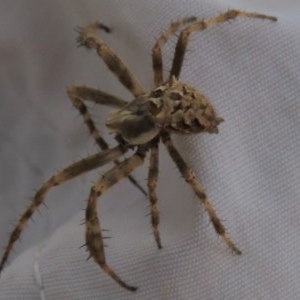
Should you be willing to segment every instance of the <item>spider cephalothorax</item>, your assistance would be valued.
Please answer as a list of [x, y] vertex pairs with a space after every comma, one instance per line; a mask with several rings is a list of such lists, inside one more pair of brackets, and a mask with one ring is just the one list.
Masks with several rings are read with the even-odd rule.
[[[129, 102], [107, 93], [85, 86], [70, 86], [67, 91], [68, 96], [74, 106], [81, 114], [91, 134], [99, 147], [102, 151], [72, 164], [49, 178], [37, 191], [30, 205], [20, 218], [12, 233], [6, 246], [0, 265], [0, 272], [4, 266], [16, 240], [20, 237], [24, 227], [33, 214], [44, 201], [46, 193], [53, 187], [61, 184], [82, 174], [100, 167], [110, 162], [114, 162], [116, 166], [104, 174], [92, 187], [88, 198], [85, 217], [86, 221], [86, 246], [91, 256], [98, 265], [121, 286], [134, 292], [137, 288], [126, 284], [110, 267], [106, 262], [101, 226], [97, 211], [97, 199], [112, 186], [124, 178], [128, 178], [139, 189], [146, 194], [144, 190], [130, 174], [143, 163], [147, 153], [150, 152], [150, 164], [148, 176], [148, 193], [150, 204], [151, 223], [155, 240], [158, 248], [162, 248], [158, 226], [159, 218], [156, 190], [158, 175], [158, 144], [161, 140], [185, 180], [189, 184], [207, 212], [217, 234], [221, 236], [231, 250], [237, 254], [241, 254], [240, 250], [233, 244], [201, 185], [196, 179], [194, 173], [185, 162], [173, 144], [170, 134], [175, 133], [187, 134], [204, 132], [217, 133], [219, 123], [224, 120], [219, 117], [210, 103], [201, 93], [190, 86], [179, 81], [179, 77], [185, 52], [191, 32], [200, 31], [238, 17], [258, 18], [276, 21], [277, 18], [255, 13], [248, 13], [235, 10], [230, 10], [208, 20], [197, 21], [195, 17], [186, 18], [172, 23], [166, 31], [157, 40], [152, 50], [152, 56], [155, 88], [148, 94], [127, 67], [107, 44], [95, 34], [96, 29], [101, 29], [109, 33], [111, 29], [100, 23], [94, 23], [78, 30], [78, 44], [90, 49], [94, 48], [110, 70], [114, 73], [119, 80], [134, 96], [134, 100]], [[110, 131], [116, 133], [117, 147], [110, 148], [97, 129], [85, 105], [84, 101], [91, 101], [97, 104], [105, 105], [117, 108], [106, 120], [106, 125]], [[190, 23], [180, 33], [176, 47], [172, 67], [168, 80], [163, 81], [162, 46], [173, 36], [180, 26]], [[121, 161], [117, 160], [130, 148], [134, 149], [135, 153], [130, 157]]]

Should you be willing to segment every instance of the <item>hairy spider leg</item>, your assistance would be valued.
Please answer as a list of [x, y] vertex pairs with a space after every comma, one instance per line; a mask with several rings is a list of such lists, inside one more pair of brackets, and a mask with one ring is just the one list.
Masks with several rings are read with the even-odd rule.
[[114, 272], [106, 262], [103, 239], [102, 232], [97, 210], [97, 199], [102, 195], [110, 188], [121, 180], [125, 178], [138, 167], [141, 166], [144, 161], [146, 151], [146, 147], [140, 146], [133, 156], [125, 160], [104, 174], [99, 181], [95, 183], [91, 189], [86, 208], [86, 245], [91, 257], [93, 257], [94, 261], [112, 278], [121, 286], [130, 291], [134, 291], [138, 288], [127, 284]]
[[239, 255], [243, 253], [235, 246], [235, 244], [231, 240], [227, 233], [225, 228], [221, 222], [214, 209], [203, 188], [196, 178], [194, 172], [186, 163], [175, 147], [168, 133], [164, 133], [162, 137], [163, 142], [167, 149], [171, 157], [185, 180], [191, 187], [206, 210], [217, 234], [221, 236], [230, 249], [235, 253]]
[[189, 25], [184, 29], [180, 33], [176, 46], [175, 53], [169, 78], [171, 79], [173, 75], [177, 78], [179, 78], [180, 73], [185, 54], [189, 39], [190, 33], [197, 31], [201, 31], [215, 26], [230, 20], [240, 17], [252, 18], [265, 19], [272, 21], [276, 21], [278, 19], [275, 17], [257, 13], [250, 13], [237, 10], [228, 10], [228, 11], [210, 19], [206, 20], [199, 21]]
[[[93, 102], [97, 104], [120, 108], [127, 104], [128, 102], [115, 96], [101, 91], [96, 89], [84, 86], [70, 86], [67, 90], [67, 94], [73, 105], [79, 112], [83, 118], [86, 125], [90, 133], [101, 150], [105, 150], [109, 148], [107, 142], [103, 139], [95, 125], [84, 101], [89, 101]], [[128, 178], [130, 182], [146, 196], [147, 193], [134, 177], [130, 175]], [[116, 160], [114, 162], [117, 166], [120, 161]]]
[[158, 228], [159, 224], [159, 212], [157, 204], [158, 199], [156, 194], [156, 190], [158, 179], [159, 156], [159, 138], [155, 138], [150, 144], [150, 160], [148, 176], [148, 191], [150, 203], [151, 224], [153, 231], [154, 237], [158, 248], [161, 249], [162, 245], [159, 230]]
[[156, 87], [157, 87], [163, 83], [163, 68], [162, 51], [162, 47], [167, 43], [170, 38], [174, 35], [181, 25], [184, 25], [188, 23], [196, 21], [197, 18], [192, 16], [193, 17], [187, 17], [171, 23], [167, 30], [162, 33], [155, 43], [152, 49], [152, 63], [154, 74], [154, 82]]
[[136, 97], [146, 93], [135, 76], [131, 72], [128, 68], [114, 52], [101, 38], [94, 33], [98, 29], [108, 28], [102, 24], [97, 22], [84, 27], [78, 29], [79, 37], [78, 35], [77, 41], [79, 46], [84, 46], [89, 49], [94, 48], [107, 66], [110, 70], [127, 89]]
[[0, 263], [0, 272], [1, 272], [12, 250], [14, 243], [18, 240], [28, 221], [33, 214], [44, 201], [46, 195], [51, 188], [55, 186], [59, 186], [69, 180], [87, 172], [100, 167], [116, 159], [125, 153], [128, 150], [122, 146], [118, 146], [116, 147], [96, 154], [85, 158], [70, 165], [65, 168], [49, 178], [36, 192], [31, 203], [25, 212], [21, 216], [10, 236]]

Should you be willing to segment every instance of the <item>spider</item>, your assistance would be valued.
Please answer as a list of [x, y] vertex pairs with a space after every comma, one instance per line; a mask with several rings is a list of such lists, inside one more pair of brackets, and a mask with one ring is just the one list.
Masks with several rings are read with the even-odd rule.
[[[115, 166], [104, 174], [100, 179], [93, 184], [88, 197], [85, 215], [85, 246], [94, 260], [102, 269], [106, 273], [122, 287], [131, 291], [136, 291], [137, 287], [126, 284], [106, 262], [102, 232], [97, 212], [97, 199], [122, 179], [127, 178], [138, 188], [145, 193], [143, 189], [131, 175], [134, 170], [143, 164], [147, 153], [150, 152], [150, 166], [148, 176], [148, 192], [150, 203], [151, 224], [157, 247], [161, 249], [162, 245], [158, 227], [159, 223], [159, 213], [157, 203], [156, 187], [158, 178], [158, 147], [161, 140], [185, 180], [191, 187], [206, 210], [216, 232], [224, 241], [233, 252], [239, 255], [241, 252], [231, 240], [200, 183], [196, 179], [193, 171], [186, 163], [175, 147], [171, 138], [171, 133], [186, 134], [194, 134], [203, 132], [218, 133], [218, 126], [223, 120], [216, 112], [209, 100], [201, 93], [190, 85], [179, 81], [179, 77], [189, 39], [191, 33], [212, 27], [238, 17], [265, 19], [276, 21], [275, 17], [255, 13], [251, 13], [234, 10], [230, 10], [210, 19], [198, 21], [195, 17], [184, 18], [170, 24], [166, 31], [159, 36], [152, 49], [152, 58], [155, 88], [151, 92], [146, 92], [137, 79], [114, 52], [95, 32], [99, 29], [110, 33], [110, 28], [101, 23], [97, 22], [78, 29], [78, 44], [89, 49], [94, 49], [110, 70], [127, 89], [133, 94], [134, 98], [130, 103], [112, 95], [86, 86], [70, 86], [67, 90], [68, 97], [81, 114], [91, 134], [102, 151], [78, 161], [72, 164], [50, 177], [36, 192], [30, 205], [20, 218], [11, 234], [0, 263], [1, 272], [15, 243], [19, 238], [26, 224], [33, 214], [44, 201], [46, 193], [53, 187], [58, 186], [71, 179], [114, 161]], [[117, 146], [110, 148], [97, 130], [84, 102], [88, 101], [117, 108], [117, 110], [111, 112], [106, 121], [106, 126], [115, 136]], [[186, 26], [179, 34], [169, 78], [164, 81], [163, 76], [162, 48], [165, 44], [176, 32], [182, 25]], [[135, 150], [134, 154], [130, 157], [121, 161], [117, 160], [130, 149]]]

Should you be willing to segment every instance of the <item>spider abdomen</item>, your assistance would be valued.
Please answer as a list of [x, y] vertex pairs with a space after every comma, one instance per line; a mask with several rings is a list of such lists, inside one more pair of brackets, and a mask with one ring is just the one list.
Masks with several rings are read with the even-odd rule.
[[216, 112], [209, 100], [204, 95], [197, 91], [191, 86], [176, 80], [174, 76], [170, 81], [154, 90], [149, 95], [149, 109], [158, 124], [166, 130], [184, 134], [205, 132], [214, 133], [218, 133], [218, 125], [224, 120]]

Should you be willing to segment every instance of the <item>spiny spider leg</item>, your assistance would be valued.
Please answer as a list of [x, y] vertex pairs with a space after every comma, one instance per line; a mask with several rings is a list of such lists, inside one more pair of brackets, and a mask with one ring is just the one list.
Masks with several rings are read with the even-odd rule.
[[137, 79], [130, 71], [127, 67], [114, 52], [101, 38], [94, 33], [98, 29], [103, 29], [107, 32], [109, 32], [109, 28], [98, 22], [97, 22], [84, 27], [78, 29], [78, 33], [79, 35], [77, 39], [79, 46], [84, 46], [89, 49], [94, 48], [107, 66], [111, 71], [126, 88], [136, 97], [145, 93], [141, 85]]
[[170, 74], [170, 80], [174, 76], [177, 78], [179, 78], [180, 73], [184, 57], [189, 39], [189, 37], [192, 32], [205, 30], [206, 29], [220, 24], [232, 19], [239, 17], [254, 18], [271, 20], [272, 21], [276, 21], [277, 17], [269, 16], [257, 13], [251, 13], [235, 10], [228, 10], [228, 11], [210, 19], [206, 20], [199, 21], [187, 26], [186, 28], [182, 30], [179, 36], [176, 47], [172, 67]]
[[72, 98], [77, 97], [83, 100], [88, 101], [101, 105], [103, 105], [114, 108], [120, 108], [128, 104], [128, 101], [122, 99], [116, 96], [102, 91], [97, 89], [85, 86], [71, 86], [67, 88], [67, 92], [72, 102], [73, 102]]
[[157, 40], [152, 49], [152, 64], [154, 72], [154, 79], [155, 85], [156, 87], [162, 84], [163, 80], [163, 69], [162, 52], [162, 48], [173, 35], [174, 35], [181, 25], [184, 25], [188, 23], [196, 21], [197, 17], [188, 17], [171, 23], [167, 30], [161, 34], [161, 35]]
[[159, 222], [159, 211], [157, 205], [157, 201], [158, 199], [156, 193], [156, 189], [158, 178], [159, 156], [159, 152], [158, 148], [159, 142], [159, 138], [155, 138], [151, 143], [150, 148], [150, 160], [148, 178], [148, 191], [150, 203], [151, 223], [153, 230], [154, 237], [158, 248], [161, 249], [162, 247], [160, 236], [158, 228]]
[[[90, 114], [88, 111], [87, 107], [82, 100], [88, 100], [108, 106], [110, 104], [109, 99], [115, 100], [111, 103], [114, 105], [118, 105], [118, 107], [124, 106], [127, 102], [118, 99], [111, 95], [107, 94], [95, 89], [90, 88], [83, 86], [72, 86], [67, 89], [67, 94], [73, 105], [79, 112], [82, 116], [86, 125], [98, 146], [103, 150], [108, 149], [108, 145], [106, 141], [102, 138], [98, 130], [95, 126]], [[93, 99], [97, 99], [97, 101]]]
[[14, 229], [11, 234], [0, 263], [0, 272], [1, 272], [7, 260], [15, 242], [18, 240], [26, 224], [33, 214], [43, 202], [47, 193], [52, 187], [60, 185], [69, 180], [87, 172], [102, 166], [116, 159], [122, 155], [127, 151], [127, 147], [122, 146], [118, 146], [113, 148], [83, 159], [72, 164], [67, 167], [51, 177], [39, 188], [35, 194], [31, 203], [25, 212], [23, 213]]
[[193, 171], [186, 163], [181, 156], [175, 147], [168, 133], [164, 133], [162, 137], [163, 142], [167, 148], [168, 152], [179, 170], [185, 180], [192, 188], [199, 199], [203, 205], [208, 214], [211, 221], [217, 234], [219, 234], [226, 243], [230, 249], [238, 255], [243, 254], [234, 244], [231, 240], [227, 233], [225, 228], [218, 217], [214, 209], [203, 188], [197, 180]]
[[[83, 118], [85, 123], [87, 126], [96, 143], [100, 148], [101, 150], [105, 150], [109, 148], [107, 143], [101, 136], [93, 121], [91, 116], [86, 106], [83, 101], [84, 100], [92, 101], [92, 102], [103, 105], [120, 108], [127, 104], [127, 101], [124, 100], [110, 94], [103, 92], [99, 90], [84, 86], [72, 86], [67, 88], [67, 92], [68, 96], [75, 108], [79, 111]], [[136, 187], [145, 195], [147, 195], [147, 193], [141, 185], [137, 181], [131, 174], [128, 178], [131, 183]], [[115, 164], [118, 165], [120, 161], [114, 160]]]
[[105, 255], [103, 240], [100, 222], [98, 217], [97, 206], [97, 199], [107, 191], [111, 187], [122, 179], [127, 177], [132, 172], [143, 163], [145, 156], [146, 148], [140, 146], [135, 154], [110, 170], [105, 173], [98, 182], [95, 183], [91, 190], [88, 200], [86, 210], [86, 244], [91, 256], [100, 267], [121, 286], [131, 291], [134, 291], [138, 288], [128, 285], [107, 265]]

